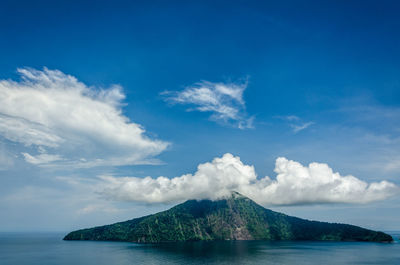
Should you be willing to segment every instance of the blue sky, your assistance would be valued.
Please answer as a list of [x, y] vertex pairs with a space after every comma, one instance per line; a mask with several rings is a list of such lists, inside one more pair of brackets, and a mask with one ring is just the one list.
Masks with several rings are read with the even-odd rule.
[[[273, 181], [277, 176], [276, 159], [282, 156], [307, 168], [311, 162], [325, 163], [342, 177], [351, 175], [366, 183], [388, 182], [398, 187], [400, 168], [400, 63], [399, 4], [395, 1], [284, 1], [278, 3], [254, 1], [168, 1], [124, 1], [102, 2], [4, 1], [0, 10], [0, 93], [0, 114], [3, 124], [0, 128], [1, 211], [6, 214], [0, 220], [2, 230], [66, 230], [127, 219], [158, 211], [191, 196], [189, 192], [182, 192], [181, 197], [141, 198], [141, 188], [152, 194], [154, 186], [140, 186], [137, 181], [147, 176], [172, 178], [190, 174], [209, 181], [224, 175], [212, 160], [217, 158], [231, 166], [236, 165], [240, 173], [236, 178], [254, 182], [268, 176]], [[309, 219], [350, 223], [380, 230], [399, 229], [399, 201], [396, 190], [382, 188], [382, 194], [365, 195], [369, 190], [361, 189], [355, 198], [346, 193], [341, 198], [309, 197], [291, 198], [286, 204], [276, 198], [283, 194], [264, 191], [250, 192], [252, 187], [229, 182], [223, 177], [217, 190], [192, 195], [196, 197], [212, 197], [234, 184], [267, 207]], [[204, 173], [196, 167], [210, 161], [213, 169]], [[319, 180], [322, 175], [310, 174], [303, 182]], [[316, 184], [311, 191], [332, 192]], [[257, 179], [247, 171], [246, 165], [253, 165]], [[281, 172], [282, 176], [298, 176], [290, 170]], [[41, 143], [38, 135], [53, 137]], [[181, 194], [169, 186], [166, 191]], [[204, 101], [204, 92], [212, 98]], [[58, 106], [41, 104], [50, 101]], [[222, 156], [227, 153], [233, 154], [233, 158]]]

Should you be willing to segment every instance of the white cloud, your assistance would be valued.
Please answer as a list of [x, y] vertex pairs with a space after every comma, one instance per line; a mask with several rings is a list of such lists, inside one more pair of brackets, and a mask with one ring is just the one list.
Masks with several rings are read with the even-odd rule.
[[118, 200], [125, 200], [149, 202], [170, 202], [184, 200], [189, 198], [196, 199], [216, 199], [230, 194], [230, 191], [244, 185], [248, 185], [250, 181], [254, 181], [256, 177], [253, 166], [244, 165], [237, 156], [235, 157], [230, 154], [226, 154], [221, 158], [216, 158], [211, 162], [198, 165], [197, 171], [194, 175], [188, 174], [170, 179], [162, 176], [155, 179], [148, 177], [143, 178], [131, 177], [122, 177], [118, 178], [109, 176], [103, 176], [102, 179], [106, 182], [105, 187], [101, 193]]
[[314, 124], [314, 122], [305, 122], [307, 123], [295, 124], [290, 124], [290, 125], [292, 128], [294, 133], [296, 133], [308, 128], [310, 126]]
[[232, 125], [241, 129], [252, 128], [254, 118], [247, 115], [245, 109], [245, 102], [243, 98], [243, 93], [247, 86], [247, 82], [239, 84], [231, 83], [215, 83], [206, 81], [202, 81], [186, 88], [181, 91], [168, 91], [161, 94], [167, 95], [166, 100], [171, 103], [192, 105], [194, 107], [188, 109], [189, 111], [196, 110], [202, 112], [208, 112], [212, 113], [210, 119], [220, 123]]
[[167, 148], [168, 143], [146, 137], [144, 129], [138, 124], [132, 122], [121, 112], [122, 101], [125, 97], [120, 86], [114, 85], [107, 89], [99, 89], [85, 85], [74, 77], [63, 73], [57, 70], [50, 70], [46, 68], [42, 71], [26, 68], [17, 70], [22, 77], [20, 81], [0, 80], [0, 135], [9, 140], [23, 145], [27, 148], [34, 147], [46, 147], [46, 151], [40, 148], [38, 154], [23, 152], [26, 162], [44, 166], [54, 165], [59, 166], [64, 165], [82, 167], [89, 167], [103, 165], [125, 165], [151, 163], [156, 161], [152, 158]]
[[[280, 204], [295, 204], [318, 203], [365, 203], [382, 200], [399, 193], [399, 187], [392, 183], [386, 181], [367, 183], [351, 175], [342, 176], [338, 173], [333, 171], [327, 164], [313, 162], [306, 167], [297, 162], [281, 157], [276, 160], [275, 171], [277, 175], [276, 179], [271, 181], [268, 185], [262, 188], [259, 194], [260, 199], [264, 198], [265, 203]], [[266, 177], [264, 181], [268, 182], [270, 178]]]
[[290, 115], [286, 116], [277, 116], [280, 117], [283, 119], [290, 121], [299, 121], [300, 119], [298, 116], [294, 115]]
[[63, 160], [63, 158], [59, 155], [52, 155], [46, 154], [46, 153], [35, 156], [33, 156], [28, 153], [22, 153], [25, 159], [25, 161], [29, 163], [38, 165], [39, 164], [46, 164], [51, 162]]
[[177, 202], [189, 199], [218, 199], [229, 195], [231, 191], [237, 191], [264, 205], [316, 204], [321, 203], [365, 203], [382, 200], [399, 193], [399, 187], [392, 183], [386, 181], [367, 183], [351, 175], [345, 176], [333, 172], [327, 164], [319, 163], [312, 163], [306, 167], [297, 162], [281, 157], [276, 160], [275, 172], [277, 173], [276, 180], [268, 177], [258, 178], [253, 166], [243, 164], [239, 158], [228, 153], [220, 158], [216, 158], [211, 162], [200, 164], [194, 174], [188, 174], [170, 179], [162, 176], [155, 179], [150, 177], [141, 178], [133, 177], [119, 177], [105, 176], [101, 177], [104, 182], [101, 187], [100, 193], [108, 198], [125, 201], [135, 201], [152, 203]]
[[290, 124], [288, 124], [292, 129], [294, 133], [297, 133], [301, 131], [306, 129], [312, 125], [316, 123], [314, 122], [303, 122], [301, 118], [295, 115], [289, 115], [285, 116], [276, 116], [274, 117], [288, 122]]
[[[34, 145], [52, 147], [56, 147], [65, 140], [63, 139], [56, 134], [48, 127], [39, 123], [34, 122], [20, 117], [14, 116], [10, 116], [0, 113], [0, 134], [7, 139], [12, 141], [21, 143], [27, 146]], [[3, 107], [0, 107], [4, 113]], [[1, 98], [2, 102], [3, 102], [4, 98]], [[2, 88], [1, 85], [0, 83], [0, 88]], [[1, 96], [5, 95], [0, 94]]]

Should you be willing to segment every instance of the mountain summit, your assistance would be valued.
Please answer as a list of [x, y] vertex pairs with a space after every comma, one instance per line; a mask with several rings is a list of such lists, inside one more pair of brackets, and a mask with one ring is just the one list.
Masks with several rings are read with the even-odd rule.
[[65, 236], [64, 240], [90, 240], [113, 241], [123, 241], [145, 243], [210, 240], [320, 240], [343, 241], [359, 241], [392, 242], [393, 240], [391, 236], [382, 232], [378, 232], [351, 225], [311, 221], [290, 216], [266, 209], [248, 198], [234, 191], [229, 198], [214, 201], [208, 200], [189, 200], [166, 211], [147, 216], [109, 225], [74, 231]]

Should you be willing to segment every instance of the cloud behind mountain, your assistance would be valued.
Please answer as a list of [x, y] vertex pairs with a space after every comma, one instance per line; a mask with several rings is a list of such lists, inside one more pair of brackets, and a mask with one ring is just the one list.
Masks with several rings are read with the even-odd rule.
[[367, 203], [382, 200], [399, 193], [399, 187], [392, 183], [385, 181], [368, 183], [350, 175], [343, 176], [331, 169], [327, 164], [314, 162], [306, 166], [294, 161], [281, 157], [277, 158], [275, 165], [276, 178], [272, 179], [268, 177], [258, 178], [253, 166], [244, 164], [238, 157], [228, 153], [220, 157], [215, 158], [210, 162], [199, 164], [197, 170], [194, 174], [187, 174], [170, 179], [162, 176], [155, 178], [120, 177], [106, 176], [101, 177], [103, 182], [100, 194], [108, 198], [124, 201], [137, 201], [151, 203], [177, 202], [189, 199], [216, 199], [229, 196], [232, 191], [237, 191], [264, 205], [324, 204], [329, 203]]

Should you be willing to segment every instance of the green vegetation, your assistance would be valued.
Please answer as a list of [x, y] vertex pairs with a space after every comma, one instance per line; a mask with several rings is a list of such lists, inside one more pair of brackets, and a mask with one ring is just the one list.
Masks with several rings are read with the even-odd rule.
[[320, 240], [343, 241], [364, 241], [387, 242], [393, 241], [391, 236], [381, 232], [374, 231], [351, 225], [311, 221], [289, 216], [263, 208], [248, 198], [233, 192], [231, 198], [217, 201], [204, 200], [200, 201], [192, 200], [187, 201], [163, 212], [110, 225], [75, 231], [65, 236], [64, 240], [87, 240], [120, 241], [147, 243], [207, 240]]

